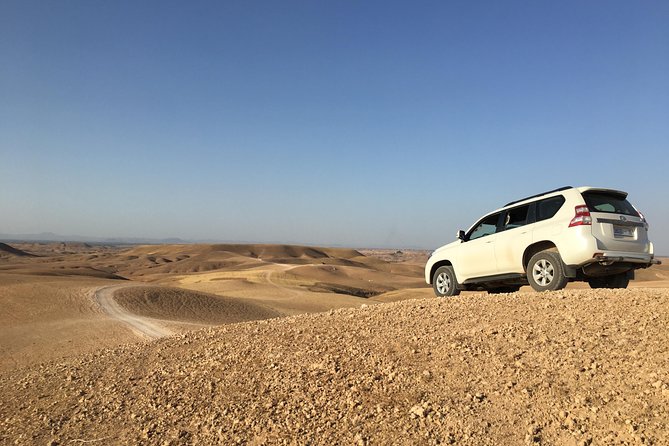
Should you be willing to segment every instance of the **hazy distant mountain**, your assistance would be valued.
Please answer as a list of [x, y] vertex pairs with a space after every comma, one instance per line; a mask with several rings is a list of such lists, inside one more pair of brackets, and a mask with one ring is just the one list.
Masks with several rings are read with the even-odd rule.
[[[0, 233], [0, 242], [76, 242], [100, 244], [122, 245], [155, 244], [270, 244], [292, 245], [307, 246], [321, 246], [350, 248], [351, 246], [334, 243], [324, 243], [316, 244], [297, 241], [285, 240], [264, 240], [260, 241], [256, 240], [207, 239], [187, 240], [175, 237], [165, 238], [129, 237], [96, 237], [76, 235], [62, 235], [50, 232], [43, 232], [36, 234], [12, 234]], [[411, 249], [422, 250], [426, 248], [410, 246], [403, 246], [402, 249]], [[395, 246], [380, 246], [375, 248], [390, 248], [395, 249], [399, 247]]]
[[164, 238], [160, 239], [136, 237], [95, 237], [75, 235], [62, 235], [49, 232], [45, 232], [37, 234], [4, 234], [0, 233], [0, 241], [14, 242], [19, 241], [44, 242], [81, 242], [96, 243], [119, 244], [185, 244], [194, 242], [176, 238]]

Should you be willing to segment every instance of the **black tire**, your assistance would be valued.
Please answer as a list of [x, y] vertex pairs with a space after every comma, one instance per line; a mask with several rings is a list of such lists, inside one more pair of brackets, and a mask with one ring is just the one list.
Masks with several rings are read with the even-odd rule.
[[434, 292], [437, 297], [456, 296], [461, 292], [457, 287], [457, 281], [452, 266], [442, 266], [436, 270], [433, 276], [433, 288]]
[[610, 288], [618, 288], [623, 289], [628, 287], [630, 279], [627, 273], [621, 273], [610, 276], [609, 282]]
[[604, 277], [596, 277], [588, 279], [588, 283], [592, 289], [596, 289], [607, 288], [607, 286], [606, 281]]
[[562, 289], [568, 284], [568, 278], [565, 276], [563, 263], [558, 252], [554, 251], [542, 251], [532, 256], [528, 264], [526, 273], [529, 283], [535, 291], [553, 291]]
[[488, 293], [491, 294], [509, 293], [513, 293], [519, 291], [520, 287], [518, 286], [506, 286], [504, 287], [500, 287], [492, 288], [488, 289]]
[[588, 279], [588, 282], [591, 288], [595, 289], [602, 288], [615, 289], [619, 288], [622, 289], [626, 288], [629, 284], [629, 277], [627, 273], [614, 274], [614, 275], [592, 278]]

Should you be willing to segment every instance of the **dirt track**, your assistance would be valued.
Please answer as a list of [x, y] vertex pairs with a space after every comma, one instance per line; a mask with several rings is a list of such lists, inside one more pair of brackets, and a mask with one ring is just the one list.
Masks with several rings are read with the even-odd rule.
[[0, 379], [0, 443], [37, 444], [69, 444], [74, 440], [101, 440], [100, 444], [456, 444], [487, 445], [550, 444], [669, 444], [669, 289], [636, 289], [632, 290], [571, 290], [553, 293], [523, 293], [493, 296], [477, 294], [448, 299], [414, 300], [325, 313], [230, 325], [100, 352], [96, 354], [10, 372]]
[[100, 288], [95, 291], [95, 299], [104, 313], [113, 319], [125, 323], [135, 332], [139, 335], [150, 339], [154, 339], [169, 335], [171, 331], [148, 318], [143, 317], [139, 315], [130, 313], [117, 303], [114, 298], [114, 293], [123, 288], [137, 287], [137, 284], [127, 284], [123, 285], [108, 286]]

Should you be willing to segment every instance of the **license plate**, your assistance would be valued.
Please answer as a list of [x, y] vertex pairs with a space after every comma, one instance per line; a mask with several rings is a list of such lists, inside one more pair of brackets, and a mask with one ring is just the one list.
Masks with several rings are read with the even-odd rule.
[[633, 234], [634, 229], [631, 227], [614, 225], [613, 228], [613, 232], [615, 237], [634, 237], [634, 232]]

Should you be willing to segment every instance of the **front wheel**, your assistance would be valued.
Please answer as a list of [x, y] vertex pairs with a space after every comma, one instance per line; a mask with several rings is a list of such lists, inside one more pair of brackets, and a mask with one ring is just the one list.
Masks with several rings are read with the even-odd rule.
[[455, 296], [461, 292], [457, 288], [457, 283], [453, 269], [451, 266], [442, 266], [435, 271], [433, 278], [433, 289], [437, 297]]
[[529, 261], [526, 274], [529, 283], [535, 291], [553, 291], [562, 289], [568, 284], [568, 278], [565, 276], [563, 264], [559, 254], [554, 251], [541, 251], [533, 256]]

